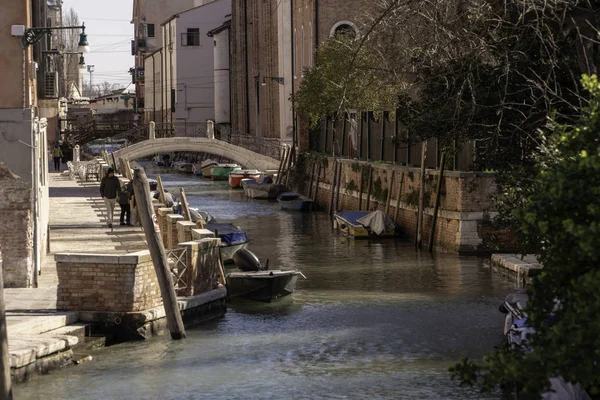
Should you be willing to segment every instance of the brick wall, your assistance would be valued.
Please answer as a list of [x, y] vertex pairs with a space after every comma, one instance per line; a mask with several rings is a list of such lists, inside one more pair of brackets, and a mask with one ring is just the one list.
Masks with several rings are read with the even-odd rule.
[[125, 255], [57, 254], [55, 258], [59, 283], [57, 293], [57, 310], [95, 311], [104, 312], [134, 312], [148, 309], [162, 305], [162, 301], [158, 282], [150, 255], [148, 251]]
[[221, 240], [217, 238], [206, 238], [196, 241], [192, 241], [183, 243], [179, 243], [178, 247], [186, 249], [186, 261], [187, 267], [182, 276], [182, 280], [186, 283], [186, 288], [178, 291], [178, 295], [185, 296], [195, 296], [218, 288], [219, 280], [219, 257]]
[[[447, 250], [459, 252], [476, 252], [485, 240], [498, 239], [508, 248], [515, 244], [509, 232], [491, 232], [487, 222], [495, 215], [492, 199], [496, 189], [493, 174], [446, 171], [444, 177], [440, 200], [440, 206], [434, 244]], [[366, 173], [363, 185], [363, 198], [360, 206], [361, 210], [378, 210], [385, 211], [387, 196], [380, 191], [391, 188], [392, 193], [390, 201], [389, 214], [393, 219], [396, 214], [396, 209], [398, 189], [401, 185], [400, 200], [396, 222], [406, 237], [414, 238], [416, 234], [418, 198], [421, 185], [420, 169], [381, 164], [360, 163], [350, 160], [342, 160], [341, 184], [337, 209], [342, 210], [359, 210], [359, 190], [361, 183], [361, 165], [369, 165], [373, 167], [372, 182], [380, 181], [379, 199], [375, 197], [376, 185], [372, 184], [371, 197], [367, 208], [368, 175]], [[430, 236], [439, 172], [434, 170], [426, 170], [426, 181], [425, 186], [426, 200], [424, 214], [423, 239], [426, 244]], [[322, 209], [328, 210], [331, 197], [330, 185], [333, 179], [334, 162], [330, 159], [326, 168], [321, 173], [317, 202]], [[308, 192], [308, 180], [304, 180], [300, 190], [304, 193]], [[314, 195], [314, 185], [311, 193]], [[392, 170], [394, 177], [392, 184]]]
[[31, 185], [12, 173], [4, 163], [0, 163], [0, 242], [3, 254], [3, 272], [4, 286], [9, 288], [22, 287], [31, 287], [33, 278], [33, 218]]

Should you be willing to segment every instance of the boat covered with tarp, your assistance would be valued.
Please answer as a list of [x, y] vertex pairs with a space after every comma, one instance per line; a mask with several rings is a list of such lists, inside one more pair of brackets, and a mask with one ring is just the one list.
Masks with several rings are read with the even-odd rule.
[[233, 255], [239, 250], [247, 247], [249, 240], [246, 232], [243, 231], [239, 228], [230, 223], [221, 223], [213, 222], [204, 224], [204, 228], [209, 230], [221, 239], [221, 255], [223, 263], [228, 263], [233, 261]]
[[334, 228], [342, 233], [355, 238], [382, 237], [393, 237], [396, 232], [396, 226], [391, 218], [382, 211], [378, 210], [373, 212], [367, 211], [337, 211], [334, 215]]

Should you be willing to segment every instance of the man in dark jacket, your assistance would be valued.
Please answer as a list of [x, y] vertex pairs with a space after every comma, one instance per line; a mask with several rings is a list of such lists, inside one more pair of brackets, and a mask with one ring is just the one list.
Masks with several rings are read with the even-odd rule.
[[107, 170], [107, 174], [102, 180], [100, 186], [100, 192], [103, 199], [105, 203], [107, 210], [107, 223], [108, 227], [112, 229], [112, 224], [117, 195], [121, 192], [120, 183], [119, 179], [114, 175], [114, 171], [111, 167]]

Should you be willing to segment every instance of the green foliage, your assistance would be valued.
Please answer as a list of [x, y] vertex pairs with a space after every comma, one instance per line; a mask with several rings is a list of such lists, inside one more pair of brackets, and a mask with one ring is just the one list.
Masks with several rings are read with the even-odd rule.
[[[409, 205], [414, 207], [418, 207], [419, 203], [420, 191], [419, 189], [410, 189], [405, 196], [405, 202]], [[424, 196], [424, 207], [428, 207], [430, 204], [432, 196], [432, 191], [426, 189]]]
[[383, 76], [380, 67], [373, 56], [371, 49], [365, 46], [360, 46], [360, 42], [343, 35], [336, 35], [319, 46], [319, 50], [316, 56], [314, 68], [305, 70], [304, 77], [294, 99], [297, 112], [308, 117], [313, 127], [322, 119], [350, 109], [375, 110], [392, 110], [396, 108], [397, 102], [397, 95], [400, 91], [401, 83], [398, 78]]
[[355, 163], [352, 163], [351, 168], [353, 172], [360, 172], [361, 170], [361, 164], [357, 162], [353, 162]]
[[385, 202], [387, 200], [388, 190], [387, 188], [383, 189], [382, 181], [380, 177], [378, 177], [373, 183], [371, 195], [375, 200], [381, 203], [381, 202]]
[[[593, 396], [600, 394], [600, 300], [600, 177], [600, 83], [596, 76], [584, 76], [582, 83], [592, 96], [580, 122], [571, 126], [556, 125], [556, 139], [548, 142], [539, 161], [542, 166], [521, 209], [514, 209], [512, 215], [519, 222], [520, 232], [528, 242], [536, 244], [544, 268], [542, 274], [535, 278], [531, 287], [528, 308], [529, 322], [536, 331], [530, 338], [531, 352], [526, 353], [498, 350], [485, 357], [481, 366], [466, 359], [452, 368], [453, 376], [465, 385], [476, 385], [486, 392], [497, 387], [516, 384], [524, 395], [537, 396], [547, 388], [549, 376], [562, 376], [568, 381], [580, 383]], [[551, 312], [555, 315], [551, 320], [547, 317]]]
[[355, 182], [354, 180], [349, 180], [351, 181], [347, 183], [345, 189], [346, 194], [349, 195], [354, 191], [358, 191], [358, 187]]

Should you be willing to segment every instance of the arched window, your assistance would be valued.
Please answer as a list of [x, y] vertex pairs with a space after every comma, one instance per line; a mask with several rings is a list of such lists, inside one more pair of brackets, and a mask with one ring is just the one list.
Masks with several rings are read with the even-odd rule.
[[355, 39], [360, 36], [359, 31], [356, 25], [349, 21], [340, 21], [335, 24], [332, 28], [330, 32], [330, 37], [331, 37], [337, 34], [341, 34], [349, 37]]

